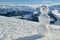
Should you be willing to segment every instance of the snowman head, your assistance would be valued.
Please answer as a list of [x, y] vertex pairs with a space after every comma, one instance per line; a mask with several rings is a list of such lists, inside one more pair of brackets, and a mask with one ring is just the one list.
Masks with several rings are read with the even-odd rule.
[[40, 8], [40, 9], [41, 14], [47, 14], [49, 10], [49, 9], [46, 5], [42, 5]]

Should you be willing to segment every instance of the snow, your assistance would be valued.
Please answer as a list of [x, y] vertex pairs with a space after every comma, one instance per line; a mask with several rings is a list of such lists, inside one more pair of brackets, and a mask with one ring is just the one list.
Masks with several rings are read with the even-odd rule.
[[[27, 38], [29, 37], [30, 38], [32, 37], [33, 40], [60, 40], [60, 26], [57, 25], [51, 25], [49, 27], [50, 28], [50, 31], [48, 33], [46, 33], [47, 34], [47, 36], [41, 37], [39, 38], [39, 35], [38, 32], [36, 30], [37, 30], [37, 26], [39, 26], [39, 24], [37, 22], [31, 22], [32, 21], [22, 20], [22, 19], [16, 19], [12, 17], [4, 17], [4, 16], [0, 16], [0, 38], [1, 40], [18, 40], [18, 38], [21, 38], [22, 37], [22, 39], [21, 40], [23, 40], [23, 39], [25, 40], [26, 38], [24, 39], [24, 37], [27, 37]], [[38, 37], [35, 36], [34, 35], [38, 35]], [[45, 27], [41, 27], [40, 29]], [[42, 30], [42, 31], [45, 31], [45, 30]], [[39, 30], [40, 32], [41, 30]], [[23, 24], [24, 24], [24, 27]], [[29, 23], [27, 24], [27, 23]], [[30, 36], [32, 36], [30, 37]], [[39, 28], [39, 27], [38, 27]], [[36, 38], [35, 38], [36, 37]], [[20, 40], [20, 39], [19, 40]], [[29, 39], [28, 40], [29, 40]]]
[[[4, 40], [8, 40], [8, 38], [10, 38], [9, 40], [11, 39], [11, 40], [16, 38], [17, 39], [18, 37], [25, 37], [25, 36], [30, 36], [35, 34], [38, 34], [39, 33], [39, 35], [45, 35], [48, 32], [46, 31], [47, 30], [44, 25], [41, 26], [41, 25], [40, 26], [38, 22], [31, 22], [31, 21], [27, 21], [27, 20], [16, 19], [14, 17], [4, 17], [4, 16], [0, 16], [0, 27], [1, 27], [1, 30], [2, 31], [0, 35], [1, 35], [1, 37], [2, 39], [1, 40], [5, 39]], [[45, 30], [43, 31], [43, 29]], [[11, 36], [12, 38], [10, 38]], [[37, 29], [38, 29], [38, 32]], [[5, 19], [3, 20], [3, 19]], [[21, 35], [19, 36], [19, 35]], [[7, 37], [9, 37], [7, 38]], [[39, 30], [40, 30], [40, 31]], [[45, 32], [46, 32], [46, 33]], [[3, 36], [2, 36], [3, 35]], [[5, 37], [4, 36], [5, 36]]]
[[50, 25], [50, 30], [46, 37], [38, 39], [36, 40], [60, 40], [60, 26], [54, 25]]
[[[37, 28], [36, 22], [30, 22], [30, 21], [23, 20], [23, 21], [19, 19], [16, 19], [12, 17], [2, 17], [2, 16], [0, 16], [0, 27], [1, 29], [0, 29], [0, 32], [1, 34], [0, 34], [1, 36], [0, 36], [2, 39], [1, 40], [3, 40], [3, 38], [4, 38], [4, 40], [9, 40], [7, 39], [8, 35], [10, 35], [10, 37], [13, 35], [13, 39], [15, 39], [17, 35], [17, 39], [18, 37], [30, 36], [35, 34], [37, 34], [36, 29]], [[3, 37], [1, 37], [3, 35]], [[4, 37], [5, 35], [6, 37]], [[39, 24], [37, 23], [37, 24]], [[30, 26], [31, 25], [31, 26]], [[19, 36], [20, 35], [20, 36]]]

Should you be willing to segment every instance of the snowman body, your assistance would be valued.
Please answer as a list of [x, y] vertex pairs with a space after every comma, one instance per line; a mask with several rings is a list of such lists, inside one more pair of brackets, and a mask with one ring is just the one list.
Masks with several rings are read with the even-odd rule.
[[46, 14], [42, 14], [38, 17], [39, 21], [40, 26], [41, 25], [45, 25], [49, 24], [50, 17]]
[[48, 10], [49, 9], [45, 8], [45, 6], [44, 6], [40, 8], [40, 12], [41, 12], [40, 16], [38, 16], [39, 22], [39, 26], [37, 27], [37, 31], [39, 35], [45, 36], [48, 32], [48, 27], [45, 25], [48, 25], [50, 21], [50, 17], [48, 15]]

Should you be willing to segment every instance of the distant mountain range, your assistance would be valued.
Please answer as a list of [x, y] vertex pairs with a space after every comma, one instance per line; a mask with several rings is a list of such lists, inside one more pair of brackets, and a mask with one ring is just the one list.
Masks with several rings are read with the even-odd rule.
[[[35, 8], [34, 8], [30, 6], [12, 6], [10, 5], [11, 6], [7, 5], [3, 6], [5, 5], [0, 5], [0, 15], [3, 16], [9, 17], [16, 16], [22, 16], [17, 18], [19, 18], [29, 20], [33, 21], [37, 21], [38, 23], [38, 15], [37, 17], [38, 13], [40, 13], [40, 7], [39, 6]], [[56, 18], [52, 13], [52, 10], [57, 9], [60, 11], [60, 5], [52, 5], [50, 6], [49, 7], [49, 14], [50, 12], [49, 16], [54, 19], [53, 23], [57, 20], [57, 16]], [[38, 12], [37, 13], [35, 16], [34, 12]]]

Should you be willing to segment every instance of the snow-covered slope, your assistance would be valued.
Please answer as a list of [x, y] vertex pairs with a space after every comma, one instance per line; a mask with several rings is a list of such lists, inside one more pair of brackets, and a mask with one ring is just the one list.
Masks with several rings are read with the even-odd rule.
[[[45, 27], [40, 27], [38, 22], [31, 22], [31, 21], [27, 21], [27, 20], [16, 19], [12, 17], [4, 17], [4, 16], [0, 16], [0, 34], [1, 35], [0, 38], [1, 38], [1, 40], [12, 40], [13, 39], [14, 40], [14, 39], [17, 39], [19, 37], [31, 36], [31, 35], [38, 34], [39, 33], [39, 35], [45, 35], [47, 33], [47, 29]], [[39, 29], [40, 31], [37, 31], [38, 28], [37, 27], [39, 27], [40, 29]], [[43, 31], [43, 29], [45, 30]], [[41, 34], [40, 34], [41, 33]]]
[[[34, 39], [34, 40], [60, 40], [60, 26], [52, 25], [49, 26], [50, 30], [46, 37], [42, 37], [42, 38], [40, 38], [38, 37], [38, 39], [36, 39], [36, 37], [32, 35], [40, 35], [38, 33], [36, 30], [37, 30], [37, 26], [40, 25], [37, 22], [31, 22], [31, 21], [22, 20], [22, 19], [16, 19], [12, 17], [4, 17], [4, 16], [0, 16], [0, 38], [1, 40], [18, 40], [18, 38], [21, 38], [22, 37], [23, 39], [19, 39], [19, 40], [23, 40], [23, 39], [26, 40], [28, 39], [28, 40], [31, 40], [28, 38], [29, 36], [33, 36], [32, 39]], [[27, 39], [26, 38], [24, 39], [24, 37], [27, 37]], [[46, 30], [43, 30], [42, 32]], [[42, 29], [42, 26], [41, 29]], [[38, 30], [41, 31], [41, 30]], [[28, 36], [28, 37], [27, 36]], [[34, 38], [35, 37], [35, 38]]]
[[[1, 34], [0, 38], [2, 38], [1, 40], [3, 40], [4, 37], [4, 40], [10, 40], [10, 39], [6, 39], [6, 37], [10, 36], [10, 38], [13, 34], [14, 35], [13, 38], [17, 37], [15, 36], [24, 37], [22, 36], [27, 36], [35, 34], [33, 31], [37, 32], [36, 31], [36, 28], [37, 26], [35, 22], [32, 22], [24, 20], [23, 21], [19, 19], [17, 19], [10, 17], [12, 18], [8, 17], [4, 17], [0, 16], [0, 36]], [[30, 25], [31, 25], [31, 26], [30, 27]], [[20, 35], [21, 36], [19, 36], [19, 35]], [[3, 37], [1, 37], [1, 36], [2, 36]], [[11, 40], [12, 40], [13, 39], [11, 39]]]

